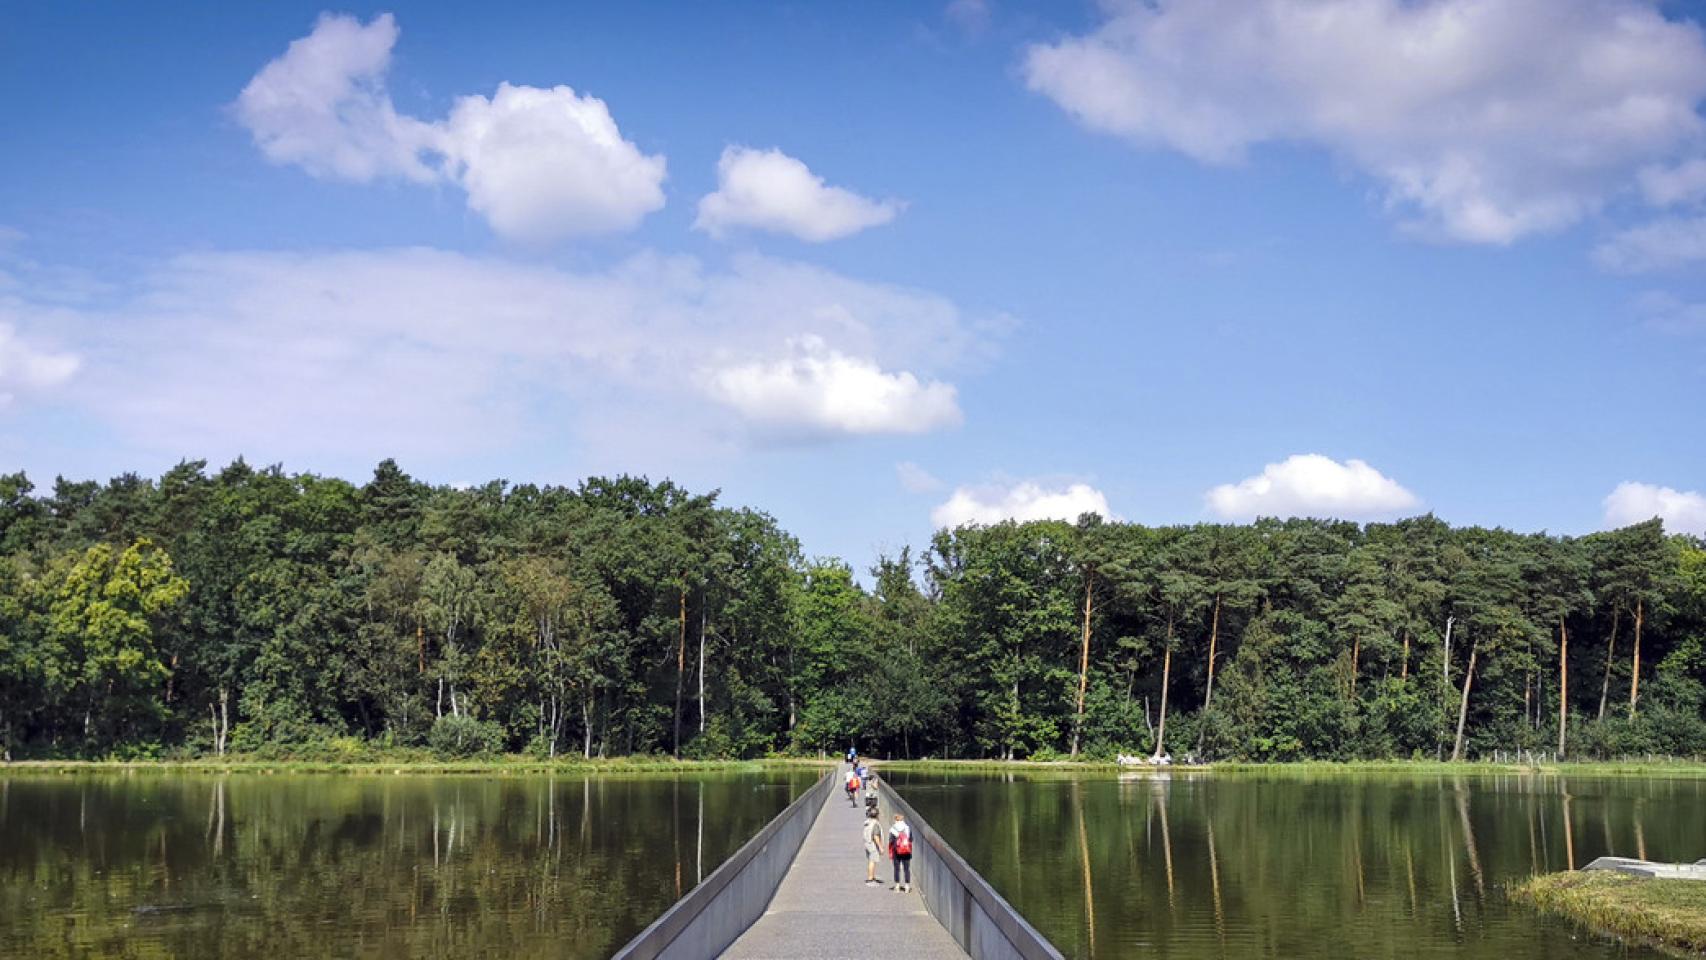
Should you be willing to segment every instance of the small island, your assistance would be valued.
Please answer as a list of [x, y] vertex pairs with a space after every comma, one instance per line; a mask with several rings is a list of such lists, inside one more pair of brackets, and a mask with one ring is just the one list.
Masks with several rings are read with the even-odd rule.
[[1706, 880], [1638, 876], [1611, 870], [1564, 871], [1533, 877], [1512, 889], [1513, 899], [1618, 936], [1656, 943], [1665, 947], [1706, 954]]

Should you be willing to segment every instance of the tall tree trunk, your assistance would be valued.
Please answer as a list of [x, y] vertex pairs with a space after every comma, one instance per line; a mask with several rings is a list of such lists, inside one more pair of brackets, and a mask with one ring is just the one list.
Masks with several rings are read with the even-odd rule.
[[1401, 681], [1407, 679], [1410, 656], [1410, 632], [1407, 626], [1403, 631], [1403, 638], [1401, 672], [1400, 677]]
[[[1202, 717], [1206, 720], [1211, 705], [1214, 686], [1218, 628], [1222, 598], [1220, 594], [1216, 592], [1211, 620], [1211, 631], [1207, 657], [1207, 672]], [[1206, 740], [1207, 722], [1199, 722], [1196, 752], [1201, 755]]]
[[1070, 748], [1070, 755], [1076, 757], [1079, 752], [1087, 687], [1087, 673], [1093, 611], [1094, 570], [1086, 572], [1084, 608], [1082, 624], [1080, 668], [1077, 691], [1075, 719]]
[[1602, 690], [1596, 719], [1603, 720], [1606, 710], [1612, 668], [1614, 660], [1615, 643], [1621, 616], [1621, 607], [1617, 605], [1614, 609], [1614, 616], [1613, 625], [1608, 642]]
[[1356, 689], [1360, 658], [1360, 633], [1353, 640], [1352, 658], [1350, 666], [1349, 687], [1350, 699], [1354, 702], [1356, 698]]
[[1478, 637], [1472, 642], [1471, 651], [1464, 679], [1460, 701], [1453, 752], [1450, 759], [1455, 762], [1462, 758], [1467, 711], [1478, 651]]
[[1635, 717], [1638, 705], [1639, 693], [1641, 642], [1641, 635], [1644, 618], [1644, 602], [1642, 598], [1637, 598], [1635, 612], [1632, 669], [1630, 692], [1629, 713], [1631, 720]]
[[1205, 715], [1212, 702], [1216, 666], [1218, 627], [1222, 600], [1221, 595], [1217, 593], [1214, 600], [1213, 612], [1211, 620], [1211, 631], [1207, 657], [1207, 669], [1205, 695], [1203, 708]]
[[703, 595], [701, 601], [701, 621], [699, 627], [698, 685], [699, 733], [703, 734], [706, 726], [705, 681], [706, 657], [705, 615], [705, 605]]
[[1557, 759], [1561, 761], [1565, 757], [1566, 743], [1568, 681], [1567, 672], [1567, 630], [1564, 616], [1560, 615], [1559, 629], [1560, 633], [1559, 662], [1559, 707], [1557, 749]]
[[687, 628], [686, 588], [684, 586], [679, 593], [678, 671], [675, 686], [673, 757], [680, 758], [682, 708], [683, 704], [685, 673], [685, 643]]
[[1174, 627], [1173, 616], [1169, 614], [1164, 655], [1164, 664], [1155, 749], [1153, 757], [1159, 759], [1164, 753], [1164, 740], [1166, 729], [1168, 698], [1168, 690], [1170, 683], [1170, 669]]
[[583, 759], [590, 759], [592, 754], [593, 727], [592, 722], [592, 694], [590, 688], [583, 698], [582, 706], [583, 722]]
[[1449, 667], [1452, 633], [1455, 617], [1448, 617], [1443, 642], [1442, 676], [1445, 686], [1449, 689], [1451, 685], [1449, 677]]
[[426, 671], [425, 665], [424, 644], [424, 626], [417, 624], [417, 646], [418, 674], [423, 675]]

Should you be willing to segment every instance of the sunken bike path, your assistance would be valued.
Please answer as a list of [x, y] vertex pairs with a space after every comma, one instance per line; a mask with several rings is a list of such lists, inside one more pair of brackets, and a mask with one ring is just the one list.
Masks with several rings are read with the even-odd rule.
[[[865, 885], [865, 857], [862, 844], [863, 805], [851, 806], [842, 790], [833, 788], [764, 915], [724, 952], [723, 957], [741, 960], [842, 960], [863, 960], [884, 956], [929, 959], [966, 957], [952, 937], [926, 910], [916, 884], [910, 893], [891, 891], [892, 866], [886, 857], [877, 863], [881, 886]], [[886, 814], [881, 821], [886, 829], [892, 818]]]

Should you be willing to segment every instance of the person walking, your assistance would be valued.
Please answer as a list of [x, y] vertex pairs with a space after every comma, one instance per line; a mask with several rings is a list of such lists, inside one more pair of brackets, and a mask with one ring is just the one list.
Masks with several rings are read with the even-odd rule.
[[876, 877], [877, 864], [883, 852], [883, 833], [875, 807], [868, 807], [863, 827], [863, 843], [867, 867], [867, 878], [865, 882], [867, 886], [881, 886], [881, 881]]
[[856, 807], [858, 803], [858, 794], [861, 784], [859, 776], [856, 770], [850, 769], [847, 774], [844, 786], [844, 790], [849, 799], [850, 805]]
[[909, 892], [911, 887], [911, 874], [910, 865], [912, 857], [913, 838], [910, 826], [905, 820], [903, 814], [895, 813], [893, 820], [893, 824], [888, 832], [888, 853], [893, 865], [894, 892]]

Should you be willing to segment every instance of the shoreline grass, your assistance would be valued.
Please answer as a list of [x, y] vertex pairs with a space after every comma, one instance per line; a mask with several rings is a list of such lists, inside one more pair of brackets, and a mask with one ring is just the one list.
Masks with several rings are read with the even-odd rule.
[[[708, 772], [743, 772], [795, 768], [820, 768], [839, 759], [835, 757], [772, 757], [744, 760], [703, 760], [648, 756], [584, 759], [576, 755], [547, 759], [516, 755], [462, 759], [440, 759], [425, 750], [338, 758], [253, 755], [172, 759], [23, 760], [0, 764], [0, 776], [13, 773], [142, 772], [226, 772], [462, 775], [467, 774], [532, 775], [545, 774], [674, 774]], [[1199, 765], [1121, 767], [1113, 761], [1094, 759], [1021, 760], [961, 759], [924, 759], [910, 760], [867, 758], [880, 767], [897, 772], [926, 773], [1121, 774], [1307, 777], [1408, 776], [1482, 776], [1505, 775], [1706, 779], [1706, 763], [1694, 761], [1615, 761], [1538, 764], [1395, 760], [1268, 763], [1225, 762]]]
[[273, 759], [244, 756], [179, 760], [31, 760], [0, 764], [0, 777], [14, 774], [141, 773], [223, 773], [397, 775], [477, 775], [530, 776], [551, 774], [642, 775], [670, 775], [725, 772], [750, 773], [770, 770], [822, 768], [827, 761], [785, 758], [746, 760], [698, 760], [646, 757], [584, 760], [580, 758], [548, 760], [511, 756], [479, 759], [445, 760], [424, 757], [347, 760]]
[[1122, 767], [1110, 760], [1022, 760], [1018, 761], [926, 759], [886, 761], [882, 766], [898, 771], [927, 772], [1072, 772], [1081, 771], [1149, 774], [1178, 773], [1228, 775], [1343, 776], [1395, 774], [1418, 775], [1454, 775], [1629, 776], [1639, 777], [1706, 778], [1706, 762], [1685, 760], [1667, 761], [1593, 761], [1535, 764], [1482, 761], [1382, 760], [1358, 761], [1305, 761], [1270, 763], [1220, 762], [1199, 765], [1145, 766]]
[[1695, 954], [1706, 954], [1706, 881], [1644, 878], [1607, 871], [1569, 871], [1534, 877], [1510, 889], [1512, 899], [1550, 914], [1555, 914], [1607, 934]]

